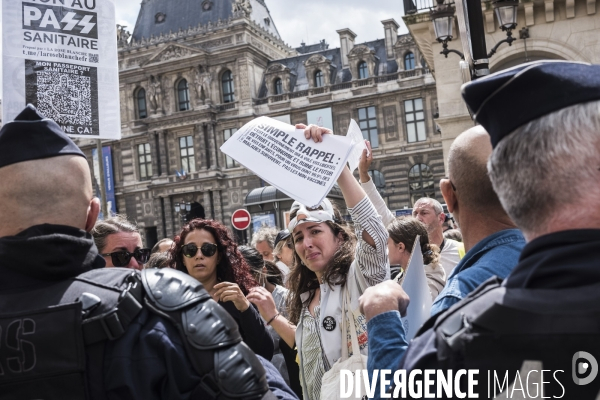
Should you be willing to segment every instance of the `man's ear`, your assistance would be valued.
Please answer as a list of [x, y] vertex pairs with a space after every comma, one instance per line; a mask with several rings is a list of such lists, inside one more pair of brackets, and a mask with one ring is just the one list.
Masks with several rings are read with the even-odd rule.
[[399, 252], [403, 252], [404, 251], [406, 247], [405, 247], [404, 243], [400, 242], [394, 245], [397, 247], [397, 248]]
[[98, 198], [94, 197], [90, 202], [88, 209], [86, 222], [85, 227], [85, 232], [90, 232], [94, 227], [98, 217], [100, 210], [100, 201]]
[[442, 179], [440, 182], [440, 186], [441, 192], [450, 213], [453, 213], [456, 208], [457, 204], [457, 200], [456, 193], [453, 189], [450, 180], [446, 179]]

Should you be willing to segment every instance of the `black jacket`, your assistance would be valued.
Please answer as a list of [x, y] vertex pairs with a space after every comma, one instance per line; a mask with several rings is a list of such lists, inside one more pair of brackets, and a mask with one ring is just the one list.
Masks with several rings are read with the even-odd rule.
[[[176, 327], [168, 320], [144, 308], [119, 339], [102, 342], [85, 353], [87, 393], [94, 399], [189, 399], [200, 378], [191, 365], [188, 351], [182, 342], [182, 338]], [[4, 295], [30, 293], [39, 295], [62, 281], [71, 279], [83, 273], [104, 268], [105, 262], [99, 255], [92, 238], [88, 233], [67, 226], [41, 225], [27, 229], [16, 236], [0, 238], [0, 325], [3, 321], [3, 316], [14, 315], [19, 312], [19, 304], [11, 304], [2, 301]], [[296, 399], [295, 395], [285, 384], [282, 378], [265, 359], [261, 359], [267, 373], [267, 381], [272, 392], [280, 399]], [[112, 269], [98, 270], [98, 275], [110, 274]], [[8, 350], [0, 347], [0, 368], [4, 358], [2, 352]], [[38, 336], [35, 340], [44, 340]]]

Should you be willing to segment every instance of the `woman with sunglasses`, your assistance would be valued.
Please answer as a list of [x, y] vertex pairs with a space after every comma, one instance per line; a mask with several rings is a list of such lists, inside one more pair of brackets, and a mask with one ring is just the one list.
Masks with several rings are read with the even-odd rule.
[[100, 254], [106, 262], [106, 267], [123, 267], [141, 270], [148, 261], [150, 254], [150, 249], [142, 248], [143, 245], [139, 229], [124, 216], [117, 215], [106, 220], [98, 221], [91, 232]]
[[183, 227], [170, 251], [172, 267], [190, 275], [202, 283], [204, 287], [219, 304], [224, 307], [237, 322], [244, 342], [256, 353], [269, 360], [273, 357], [273, 342], [258, 312], [246, 298], [249, 289], [258, 285], [251, 273], [250, 269], [240, 252], [229, 230], [219, 222], [212, 220], [195, 219]]
[[[329, 200], [325, 199], [318, 208], [312, 208], [294, 201], [290, 212], [291, 221], [288, 226], [294, 245], [294, 263], [288, 279], [289, 294], [288, 298], [289, 320], [280, 315], [276, 310], [272, 296], [260, 294], [251, 297], [261, 312], [288, 345], [297, 347], [300, 367], [300, 380], [304, 400], [317, 400], [321, 398], [321, 385], [323, 376], [341, 356], [342, 346], [347, 346], [349, 357], [352, 353], [350, 328], [342, 332], [342, 317], [349, 328], [354, 322], [361, 354], [368, 353], [365, 315], [360, 314], [358, 299], [362, 293], [361, 287], [374, 285], [390, 278], [387, 254], [387, 233], [379, 216], [363, 190], [348, 168], [344, 168], [337, 182], [343, 194], [346, 205], [354, 223], [354, 234], [342, 222]], [[311, 138], [316, 142], [322, 142], [322, 134], [331, 134], [330, 130], [312, 125], [307, 126], [300, 124], [295, 127], [303, 130], [307, 139]], [[350, 297], [349, 312], [343, 317], [341, 309], [346, 291]]]

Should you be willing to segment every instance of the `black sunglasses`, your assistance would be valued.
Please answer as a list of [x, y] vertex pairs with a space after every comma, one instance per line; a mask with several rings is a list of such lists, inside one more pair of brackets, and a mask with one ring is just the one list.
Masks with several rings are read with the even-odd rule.
[[100, 254], [103, 256], [110, 256], [112, 263], [115, 267], [123, 267], [129, 264], [132, 257], [134, 257], [139, 263], [143, 264], [147, 263], [150, 256], [151, 249], [146, 248], [137, 249], [132, 253], [123, 250], [104, 254]]
[[212, 257], [216, 253], [218, 248], [217, 244], [208, 243], [204, 243], [203, 245], [199, 247], [193, 243], [189, 243], [189, 244], [182, 246], [182, 253], [185, 257], [190, 258], [194, 257], [197, 253], [200, 248], [201, 253], [206, 257]]

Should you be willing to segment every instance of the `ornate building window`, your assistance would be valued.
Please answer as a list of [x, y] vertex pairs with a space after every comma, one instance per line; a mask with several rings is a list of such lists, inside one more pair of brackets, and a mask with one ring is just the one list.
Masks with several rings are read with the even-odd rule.
[[415, 69], [415, 58], [413, 53], [411, 52], [409, 52], [404, 55], [404, 69], [407, 70], [411, 70]]
[[[239, 164], [232, 158], [226, 155], [226, 168], [232, 168], [239, 167]], [[236, 127], [231, 129], [225, 129], [223, 133], [224, 135], [224, 142], [231, 138], [236, 131], [237, 131]]]
[[416, 164], [410, 169], [408, 178], [410, 195], [412, 206], [419, 198], [426, 197], [435, 198], [434, 178], [432, 172], [427, 164]]
[[426, 132], [423, 106], [423, 102], [421, 98], [409, 100], [404, 101], [406, 121], [407, 139], [409, 143], [423, 141], [425, 141], [427, 136]]
[[151, 148], [149, 142], [144, 144], [139, 144], [137, 147], [138, 159], [138, 163], [140, 176], [140, 180], [146, 180], [151, 179], [153, 173], [152, 164]]
[[365, 79], [369, 77], [368, 67], [366, 62], [365, 61], [361, 61], [358, 65], [359, 79]]
[[135, 97], [136, 98], [137, 114], [138, 119], [142, 119], [148, 117], [147, 112], [146, 93], [145, 89], [141, 88], [137, 91], [137, 93]]
[[320, 87], [324, 86], [324, 76], [321, 70], [317, 70], [315, 73], [314, 77], [315, 83], [315, 87]]
[[191, 135], [189, 136], [179, 137], [180, 157], [182, 169], [186, 172], [195, 172], [196, 170], [195, 154], [193, 144], [193, 139]]
[[364, 108], [358, 108], [358, 114], [359, 126], [362, 132], [365, 139], [370, 141], [372, 148], [378, 147], [378, 132], [377, 128], [376, 107], [366, 107]]
[[276, 78], [274, 82], [274, 90], [276, 95], [284, 94], [283, 93], [283, 84], [281, 79], [280, 78]]
[[221, 81], [222, 85], [223, 103], [229, 103], [235, 101], [233, 75], [231, 71], [227, 70], [222, 76]]
[[185, 111], [190, 109], [189, 90], [187, 80], [183, 79], [179, 81], [177, 86], [178, 100], [178, 111]]

